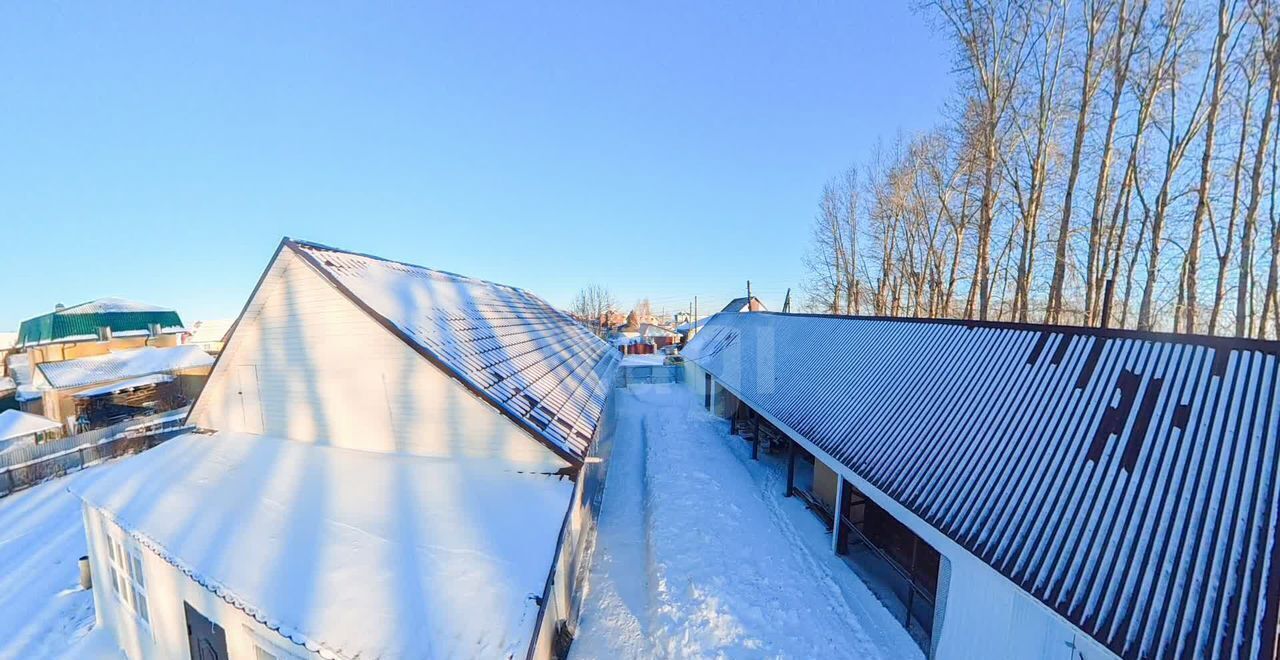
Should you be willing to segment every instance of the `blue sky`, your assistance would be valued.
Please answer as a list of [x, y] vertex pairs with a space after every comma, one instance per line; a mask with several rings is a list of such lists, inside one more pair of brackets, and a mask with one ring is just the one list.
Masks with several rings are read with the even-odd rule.
[[802, 258], [822, 182], [867, 154], [877, 139], [934, 125], [954, 84], [946, 42], [904, 3], [828, 2], [806, 3], [725, 2], [360, 4], [254, 3], [238, 7], [10, 2], [0, 10], [0, 217], [6, 230], [0, 262], [0, 331], [54, 306], [110, 295], [175, 306], [186, 320], [235, 316], [282, 235], [301, 238], [521, 286], [563, 306], [586, 282], [604, 283], [627, 305], [647, 294], [658, 307], [683, 308], [696, 293], [704, 309], [742, 291], [748, 278], [771, 306], [803, 280]]

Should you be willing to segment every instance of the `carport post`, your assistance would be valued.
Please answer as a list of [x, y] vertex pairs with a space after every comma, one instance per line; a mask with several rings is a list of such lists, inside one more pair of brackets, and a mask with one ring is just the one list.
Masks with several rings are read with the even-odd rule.
[[847, 540], [846, 531], [842, 519], [848, 497], [848, 483], [841, 475], [837, 485], [835, 509], [833, 515], [832, 541], [834, 553], [840, 555], [847, 554]]
[[760, 419], [759, 414], [753, 411], [752, 416], [753, 420], [752, 439], [752, 454], [751, 456], [753, 460], [758, 460], [759, 435], [760, 427]]
[[785, 497], [791, 497], [794, 489], [794, 473], [796, 457], [796, 445], [794, 440], [789, 440], [788, 451], [787, 485]]

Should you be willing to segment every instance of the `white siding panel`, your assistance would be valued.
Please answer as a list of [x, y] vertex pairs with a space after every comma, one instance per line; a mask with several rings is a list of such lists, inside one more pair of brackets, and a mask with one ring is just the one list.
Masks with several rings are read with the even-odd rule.
[[[566, 463], [376, 322], [289, 250], [281, 250], [222, 355], [190, 417], [193, 424], [212, 429], [265, 434], [368, 451], [401, 452], [430, 457], [492, 459], [556, 470]], [[262, 426], [247, 420], [238, 376], [255, 370]]]

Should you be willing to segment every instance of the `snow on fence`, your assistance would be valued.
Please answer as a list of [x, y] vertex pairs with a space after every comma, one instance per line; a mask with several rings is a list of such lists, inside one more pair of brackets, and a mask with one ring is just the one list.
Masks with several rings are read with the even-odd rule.
[[621, 371], [621, 375], [617, 381], [619, 387], [626, 387], [633, 384], [655, 384], [683, 382], [684, 368], [679, 365], [624, 365]]
[[14, 448], [0, 454], [0, 497], [43, 481], [125, 453], [136, 453], [161, 442], [169, 432], [182, 428], [188, 408], [183, 408], [154, 415], [126, 420], [110, 426], [92, 430], [45, 443]]

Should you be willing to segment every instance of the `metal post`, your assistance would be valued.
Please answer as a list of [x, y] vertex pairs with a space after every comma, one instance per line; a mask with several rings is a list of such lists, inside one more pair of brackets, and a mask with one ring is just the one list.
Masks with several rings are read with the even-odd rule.
[[844, 477], [840, 477], [837, 486], [836, 501], [834, 509], [832, 534], [833, 552], [838, 555], [846, 554], [847, 548], [845, 529], [843, 522], [843, 515], [848, 497], [848, 485]]
[[796, 445], [795, 441], [789, 439], [788, 460], [787, 485], [784, 497], [791, 497], [794, 490], [794, 474], [796, 458]]
[[1113, 277], [1106, 280], [1101, 315], [1099, 326], [1103, 329], [1108, 327], [1113, 295], [1114, 283]]
[[752, 433], [752, 460], [758, 460], [759, 434], [760, 424], [759, 419], [759, 414], [753, 412], [752, 415], [753, 422]]
[[906, 614], [904, 623], [907, 629], [910, 629], [916, 584], [915, 576], [918, 547], [920, 541], [919, 537], [914, 537], [913, 541], [911, 561], [908, 571], [908, 597], [906, 605]]

